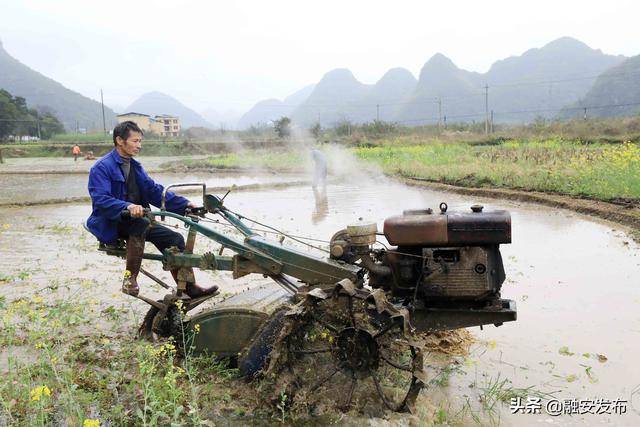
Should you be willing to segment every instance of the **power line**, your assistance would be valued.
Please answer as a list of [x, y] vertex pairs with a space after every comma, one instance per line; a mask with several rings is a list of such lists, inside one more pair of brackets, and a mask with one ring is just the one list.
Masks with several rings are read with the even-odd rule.
[[[626, 76], [640, 74], [640, 70], [627, 71], [629, 72], [611, 73], [604, 72], [598, 75], [593, 75], [570, 78], [533, 81], [519, 81], [507, 83], [496, 83], [491, 85], [492, 88], [523, 87], [533, 85], [554, 84], [594, 79], [599, 77], [606, 78], [616, 78], [622, 76]], [[422, 105], [436, 103], [438, 98], [450, 101], [466, 100], [485, 95], [484, 91], [479, 91], [456, 95], [451, 95], [435, 97], [409, 97], [401, 98], [396, 101], [389, 101], [376, 103], [375, 106], [379, 109], [380, 106], [385, 107], [407, 105]], [[357, 102], [355, 103], [345, 102], [341, 103], [305, 104], [286, 104], [282, 103], [275, 105], [266, 106], [267, 109], [274, 109], [289, 108], [293, 109], [300, 108], [314, 109], [329, 108], [366, 109], [372, 108], [373, 104]], [[33, 96], [42, 96], [42, 93], [25, 94], [23, 91], [20, 96], [24, 97]], [[205, 100], [212, 103], [211, 98], [199, 97], [190, 97], [193, 99]], [[146, 98], [155, 99], [165, 99], [161, 96], [157, 96], [151, 95]], [[243, 105], [258, 105], [246, 103]]]
[[[489, 116], [488, 83], [486, 83], [482, 91], [475, 92], [471, 89], [463, 94], [432, 97], [404, 97], [395, 102], [389, 101], [375, 103], [349, 102], [318, 104], [304, 104], [300, 105], [286, 104], [271, 105], [266, 108], [273, 109], [285, 108], [292, 109], [313, 109], [317, 110], [328, 109], [361, 110], [372, 111], [374, 104], [376, 109], [375, 115], [376, 120], [380, 120], [380, 107], [389, 107], [407, 105], [433, 105], [438, 116], [425, 118], [396, 121], [396, 123], [415, 123], [427, 121], [437, 121], [440, 128], [449, 119], [479, 118], [484, 114], [480, 113], [451, 115], [444, 114], [442, 103], [445, 99], [449, 108], [460, 104], [471, 99], [478, 100], [479, 96], [484, 95], [485, 100], [484, 104], [485, 132], [489, 132], [490, 125], [493, 121], [493, 115], [538, 114], [565, 111], [575, 111], [584, 110], [586, 116], [586, 111], [595, 109], [623, 107], [640, 105], [636, 103], [628, 103], [567, 107], [556, 109], [550, 108], [542, 109], [495, 111], [491, 110], [491, 120]], [[519, 81], [507, 83], [500, 83], [492, 84], [491, 88], [505, 88], [522, 87], [541, 84], [549, 84], [549, 100], [552, 86], [564, 83], [598, 78], [609, 79], [640, 74], [640, 69], [620, 72], [606, 72], [596, 75], [585, 75], [567, 78], [533, 81]], [[103, 94], [101, 89], [101, 103], [103, 107], [103, 131], [106, 132], [106, 123], [104, 111]], [[151, 95], [150, 98], [160, 99], [164, 97]], [[1, 121], [9, 121], [20, 122], [19, 120], [3, 119]], [[19, 96], [26, 97], [31, 96], [23, 92]], [[38, 122], [36, 121], [22, 120], [22, 122]], [[80, 125], [76, 120], [76, 130]], [[594, 99], [606, 98], [606, 96], [601, 96]], [[37, 93], [36, 96], [42, 96], [42, 93]], [[547, 105], [551, 106], [550, 100]]]
[[33, 123], [37, 121], [38, 120], [33, 119], [29, 120], [15, 119], [0, 119], [0, 121], [7, 122], [31, 122]]
[[[558, 109], [542, 109], [522, 110], [500, 111], [492, 111], [492, 116], [502, 115], [525, 114], [546, 113], [553, 112], [595, 110], [607, 108], [614, 108], [634, 106], [640, 106], [640, 102], [635, 102], [631, 103], [622, 103], [602, 105], [596, 105], [573, 107], [569, 107]], [[423, 117], [425, 118], [395, 121], [395, 123], [414, 123], [432, 121], [437, 121], [440, 117]], [[482, 117], [487, 113], [477, 112], [479, 113], [445, 116], [449, 119], [458, 119], [465, 118]]]
[[[577, 77], [564, 77], [532, 81], [526, 80], [520, 80], [504, 83], [498, 83], [490, 82], [492, 87], [496, 88], [503, 87], [509, 87], [526, 86], [542, 84], [551, 84], [595, 79], [599, 77], [606, 78], [614, 78], [622, 76], [626, 76], [640, 74], [640, 70], [635, 70], [616, 72], [609, 72], [605, 71], [599, 74], [575, 75]], [[404, 99], [397, 99], [398, 102], [394, 101], [386, 103], [382, 103], [379, 105], [393, 105], [406, 103]], [[23, 94], [19, 96], [31, 96], [54, 95], [53, 93], [44, 93], [40, 92], [38, 93]], [[335, 107], [343, 104], [328, 103], [330, 104], [316, 104], [310, 106], [319, 107], [323, 106], [330, 107]], [[247, 102], [225, 101], [223, 102], [229, 104], [248, 105], [256, 105]], [[281, 104], [268, 107], [296, 107], [300, 104]], [[189, 98], [208, 101], [212, 101], [210, 97], [194, 97], [190, 95]], [[148, 95], [147, 98], [152, 99], [164, 99], [164, 97], [155, 95]], [[19, 81], [22, 79], [12, 79], [12, 82]], [[85, 97], [93, 101], [93, 98]], [[25, 78], [21, 80], [27, 81]]]
[[603, 73], [596, 75], [585, 76], [573, 78], [555, 79], [550, 80], [530, 81], [523, 80], [507, 83], [498, 83], [492, 84], [492, 87], [507, 87], [526, 86], [542, 84], [551, 84], [586, 80], [600, 78], [609, 78], [611, 77], [616, 78], [620, 76], [626, 76], [640, 74], [640, 70], [635, 70], [633, 71], [616, 73], [604, 71]]

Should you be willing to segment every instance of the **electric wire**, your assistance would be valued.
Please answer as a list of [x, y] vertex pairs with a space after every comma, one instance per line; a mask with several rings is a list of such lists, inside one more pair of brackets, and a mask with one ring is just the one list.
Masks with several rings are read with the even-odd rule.
[[[329, 244], [330, 242], [326, 240], [296, 235], [291, 234], [287, 236], [297, 237], [295, 238], [306, 240]], [[233, 228], [237, 228], [233, 225], [224, 223], [219, 220], [215, 220], [208, 218], [201, 219], [206, 222], [218, 224], [223, 226]], [[256, 232], [277, 235], [282, 235], [282, 233], [269, 230], [265, 230], [257, 228], [249, 227], [249, 229]]]
[[234, 214], [240, 219], [245, 219], [251, 222], [274, 231], [299, 243], [310, 247], [326, 253], [330, 253], [330, 251], [320, 247], [312, 245], [296, 238], [276, 228], [263, 223], [235, 212], [228, 209], [225, 209], [230, 213]]
[[[241, 219], [245, 219], [249, 221], [270, 229], [274, 231], [257, 229], [249, 227], [249, 230], [271, 234], [281, 235], [286, 237], [301, 244], [326, 253], [330, 253], [330, 251], [303, 241], [301, 239], [319, 242], [322, 243], [330, 243], [329, 241], [302, 236], [291, 235], [275, 228], [259, 222], [245, 216], [229, 210], [227, 210], [237, 216]], [[237, 229], [233, 224], [227, 224], [220, 221], [204, 217], [206, 218], [200, 218], [200, 221], [210, 223], [216, 224], [230, 228]], [[158, 222], [169, 225], [167, 222], [157, 221]]]

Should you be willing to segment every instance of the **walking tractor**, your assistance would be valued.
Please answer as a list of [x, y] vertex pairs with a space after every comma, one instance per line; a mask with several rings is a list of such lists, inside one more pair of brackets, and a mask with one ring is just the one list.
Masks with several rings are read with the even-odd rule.
[[[179, 269], [177, 290], [144, 269], [140, 271], [170, 292], [160, 301], [137, 295], [151, 306], [140, 328], [141, 335], [150, 338], [173, 337], [182, 350], [232, 359], [244, 374], [254, 376], [260, 371], [286, 389], [291, 399], [329, 399], [342, 409], [371, 398], [393, 411], [412, 410], [420, 390], [427, 382], [420, 338], [435, 331], [493, 324], [497, 326], [516, 319], [516, 302], [499, 297], [505, 277], [499, 245], [511, 242], [511, 215], [505, 211], [484, 211], [482, 206], [474, 204], [468, 212], [449, 212], [444, 202], [436, 213], [430, 209], [405, 211], [384, 221], [383, 233], [379, 233], [375, 223], [360, 223], [348, 226], [331, 236], [328, 257], [319, 257], [283, 244], [282, 231], [280, 239], [269, 239], [247, 225], [256, 222], [225, 207], [224, 198], [207, 193], [205, 183], [194, 184], [175, 184], [165, 188], [160, 211], [145, 211], [152, 227], [156, 220], [170, 217], [182, 222], [188, 230], [185, 252], [170, 247], [162, 254], [145, 253], [144, 259], [161, 262], [165, 270]], [[279, 286], [256, 286], [228, 298], [218, 298], [213, 306], [189, 317], [185, 314], [215, 295], [192, 299], [184, 292], [190, 282], [195, 282], [191, 269], [230, 271], [234, 279], [255, 273], [273, 279]], [[176, 186], [202, 186], [203, 207], [188, 210], [184, 216], [164, 210], [165, 191]], [[200, 254], [192, 253], [198, 234], [220, 244], [219, 251]], [[99, 246], [108, 254], [124, 257], [126, 249], [122, 241], [118, 246]], [[216, 230], [214, 224], [225, 224], [236, 229], [243, 237], [236, 238]], [[383, 235], [391, 246], [375, 245], [378, 235]], [[222, 216], [222, 222], [210, 215]]]

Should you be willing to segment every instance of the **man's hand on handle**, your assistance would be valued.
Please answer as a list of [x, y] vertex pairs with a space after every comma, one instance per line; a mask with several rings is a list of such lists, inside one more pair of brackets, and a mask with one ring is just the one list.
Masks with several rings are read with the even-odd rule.
[[[138, 218], [142, 218], [145, 214], [145, 209], [142, 205], [131, 204], [127, 206], [127, 210], [123, 212], [124, 217]], [[199, 209], [195, 203], [189, 202], [187, 206], [187, 210], [194, 209]]]
[[142, 218], [144, 215], [144, 210], [143, 206], [134, 204], [130, 204], [127, 208], [132, 218]]

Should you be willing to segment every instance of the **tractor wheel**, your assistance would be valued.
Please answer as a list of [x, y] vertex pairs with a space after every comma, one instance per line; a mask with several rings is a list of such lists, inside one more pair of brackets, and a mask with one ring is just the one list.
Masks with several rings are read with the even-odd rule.
[[[179, 350], [179, 353], [184, 354], [185, 344], [188, 338], [188, 322], [184, 320], [184, 313], [174, 304], [169, 307], [166, 314], [163, 318], [159, 318], [162, 314], [159, 309], [153, 306], [148, 310], [138, 331], [138, 337], [155, 342], [164, 339], [173, 338], [176, 346]], [[157, 321], [159, 326], [155, 331], [153, 325]]]
[[382, 292], [339, 286], [329, 292], [316, 290], [308, 295], [288, 316], [269, 370], [277, 370], [276, 392], [287, 394], [291, 405], [302, 405], [315, 412], [327, 407], [345, 410], [370, 406], [374, 411], [383, 408], [393, 411], [411, 411], [423, 384], [424, 377], [422, 353], [410, 329], [407, 311], [389, 303]]

